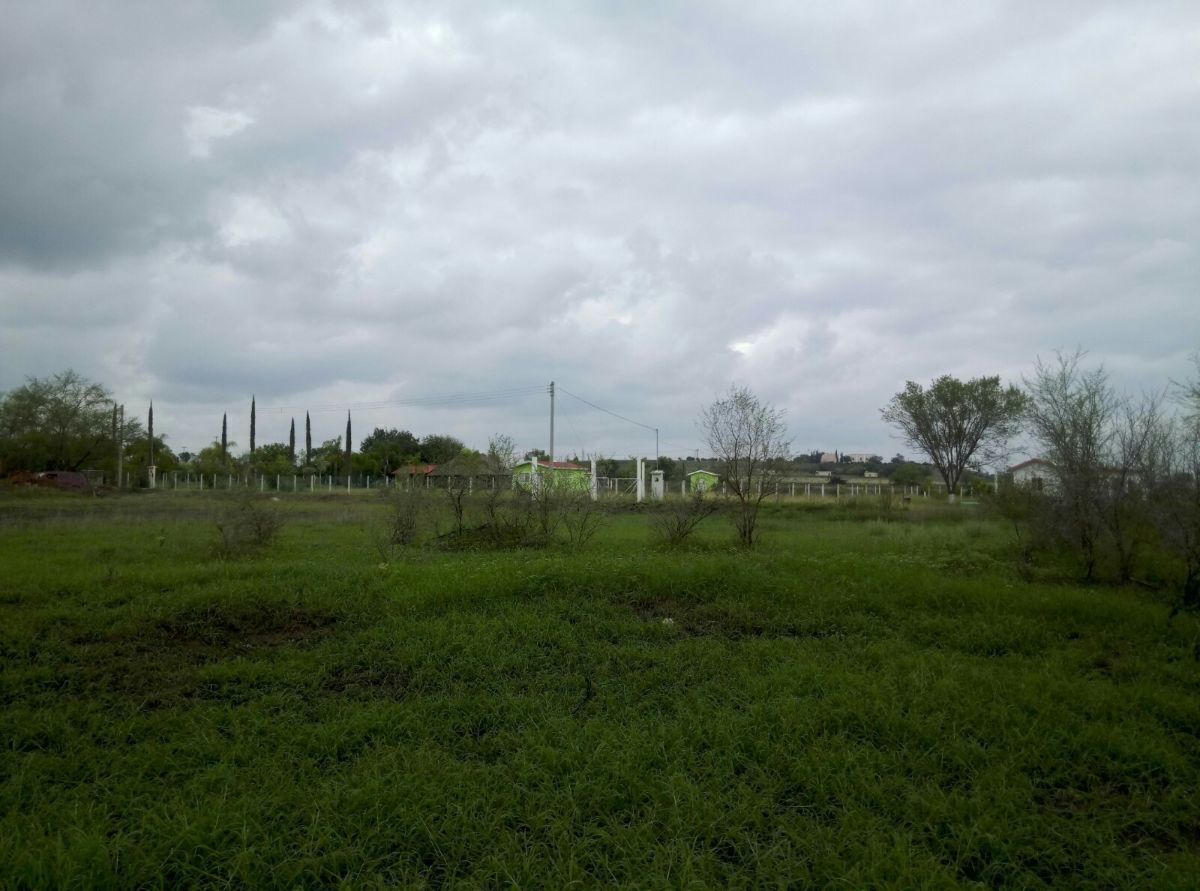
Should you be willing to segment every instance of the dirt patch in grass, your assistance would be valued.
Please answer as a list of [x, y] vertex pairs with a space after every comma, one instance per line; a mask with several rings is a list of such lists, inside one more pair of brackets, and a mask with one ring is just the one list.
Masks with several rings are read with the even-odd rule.
[[326, 693], [354, 698], [373, 699], [400, 699], [406, 694], [412, 683], [412, 673], [408, 669], [367, 665], [352, 665], [337, 665], [321, 680], [320, 687]]
[[324, 609], [279, 603], [232, 604], [216, 602], [184, 609], [167, 616], [107, 633], [74, 636], [74, 645], [59, 667], [58, 676], [64, 690], [81, 697], [111, 695], [140, 701], [143, 708], [168, 708], [195, 698], [197, 670], [232, 658], [266, 656], [289, 646], [300, 646], [325, 638], [335, 631], [342, 617]]
[[327, 634], [339, 623], [340, 617], [327, 610], [294, 605], [257, 602], [242, 604], [213, 604], [185, 610], [157, 621], [151, 633], [139, 635], [144, 639], [156, 637], [168, 644], [174, 643], [183, 646], [201, 645], [221, 648], [254, 649], [297, 643]]
[[759, 637], [780, 638], [785, 637], [819, 639], [846, 637], [846, 631], [839, 627], [812, 627], [771, 618], [751, 609], [718, 603], [690, 602], [667, 597], [636, 598], [628, 605], [640, 618], [673, 626], [684, 637], [718, 636], [733, 640]]

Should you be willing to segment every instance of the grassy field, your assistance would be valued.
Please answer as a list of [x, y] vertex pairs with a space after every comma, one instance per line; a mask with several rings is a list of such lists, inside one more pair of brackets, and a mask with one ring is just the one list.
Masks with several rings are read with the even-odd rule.
[[639, 886], [1200, 887], [1200, 621], [1189, 615], [1168, 619], [1167, 594], [1020, 579], [1011, 567], [1005, 529], [967, 508], [901, 510], [890, 523], [866, 519], [870, 512], [769, 505], [760, 548], [736, 551], [728, 523], [714, 518], [683, 552], [655, 548], [644, 513], [619, 512], [583, 550], [453, 551], [420, 546], [385, 562], [373, 542], [384, 509], [380, 496], [294, 495], [273, 505], [287, 519], [275, 542], [234, 559], [215, 558], [214, 493], [92, 499], [38, 492], [0, 494], [0, 879], [2, 887], [211, 886]]

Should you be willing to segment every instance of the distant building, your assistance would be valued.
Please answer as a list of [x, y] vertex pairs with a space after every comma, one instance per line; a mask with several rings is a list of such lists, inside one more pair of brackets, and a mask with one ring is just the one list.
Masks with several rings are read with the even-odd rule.
[[694, 492], [714, 491], [719, 483], [719, 475], [712, 471], [704, 469], [700, 469], [687, 474], [688, 487], [689, 491]]
[[822, 452], [820, 455], [820, 459], [819, 463], [823, 464], [828, 463], [838, 463], [838, 456], [836, 452]]
[[411, 465], [404, 465], [393, 470], [389, 474], [395, 478], [422, 478], [433, 474], [437, 469], [437, 465], [431, 464], [415, 464]]
[[870, 453], [851, 453], [842, 455], [844, 459], [851, 463], [869, 463], [875, 456]]
[[1054, 466], [1049, 462], [1040, 458], [1033, 458], [1009, 468], [1014, 484], [1029, 487], [1037, 491], [1053, 487], [1055, 483], [1055, 473]]
[[[551, 474], [556, 486], [584, 491], [589, 491], [591, 483], [590, 467], [572, 462], [558, 461], [552, 462], [539, 460], [537, 466], [539, 475]], [[533, 464], [530, 459], [516, 465], [511, 469], [514, 488], [528, 488], [532, 485]]]
[[879, 478], [880, 474], [874, 471], [864, 471], [864, 478]]

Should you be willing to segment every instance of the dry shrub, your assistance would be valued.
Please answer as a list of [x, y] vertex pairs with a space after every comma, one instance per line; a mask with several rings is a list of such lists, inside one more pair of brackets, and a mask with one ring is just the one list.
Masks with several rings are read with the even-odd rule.
[[697, 491], [690, 495], [679, 499], [667, 499], [651, 516], [651, 528], [654, 535], [663, 546], [670, 548], [681, 547], [703, 521], [720, 510], [721, 505], [717, 498], [702, 491]]
[[264, 547], [272, 542], [283, 525], [283, 517], [271, 500], [248, 489], [239, 489], [222, 499], [214, 520], [219, 535], [215, 548], [218, 555], [224, 557], [233, 556]]

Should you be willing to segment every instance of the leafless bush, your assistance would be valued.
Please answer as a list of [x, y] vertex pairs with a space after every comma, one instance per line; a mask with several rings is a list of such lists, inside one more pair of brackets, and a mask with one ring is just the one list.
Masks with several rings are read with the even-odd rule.
[[388, 543], [395, 545], [409, 545], [415, 542], [418, 537], [427, 506], [425, 494], [419, 490], [398, 490], [389, 497], [388, 510], [385, 520]]
[[1118, 408], [1118, 401], [1102, 368], [1086, 372], [1078, 366], [1084, 354], [1078, 352], [1069, 356], [1060, 354], [1053, 365], [1037, 361], [1033, 378], [1025, 382], [1031, 392], [1028, 413], [1031, 430], [1054, 468], [1053, 497], [1043, 502], [1047, 512], [1047, 527], [1077, 552], [1083, 565], [1085, 580], [1094, 579], [1106, 527], [1101, 493], [1105, 484], [1105, 462], [1113, 435], [1113, 421]]
[[427, 508], [426, 495], [420, 490], [409, 490], [398, 488], [385, 494], [386, 504], [384, 513], [371, 524], [368, 531], [373, 545], [384, 563], [391, 562], [399, 549], [412, 545], [419, 538]]
[[283, 517], [270, 500], [247, 489], [238, 489], [222, 500], [214, 519], [219, 536], [214, 550], [221, 556], [233, 556], [257, 548], [264, 547], [273, 541], [283, 524]]
[[716, 513], [720, 508], [720, 502], [716, 497], [701, 490], [679, 499], [667, 499], [650, 518], [652, 532], [656, 539], [668, 548], [676, 548], [682, 545], [704, 520]]
[[520, 489], [513, 490], [494, 487], [483, 491], [480, 495], [480, 506], [483, 521], [479, 531], [482, 542], [494, 548], [512, 548], [529, 546], [536, 543], [534, 532], [536, 525], [533, 501], [529, 493]]
[[454, 520], [454, 533], [459, 536], [463, 535], [465, 523], [465, 511], [469, 494], [473, 491], [473, 479], [468, 476], [448, 476], [442, 489], [450, 504]]
[[783, 461], [787, 456], [791, 441], [787, 438], [784, 411], [761, 401], [748, 389], [734, 386], [725, 398], [719, 399], [702, 411], [698, 425], [711, 452], [718, 460], [722, 476], [729, 491], [736, 498], [737, 509], [732, 515], [740, 543], [745, 547], [751, 547], [755, 542], [759, 509], [763, 500], [770, 494], [773, 483], [778, 479]]
[[600, 503], [591, 497], [590, 492], [566, 492], [561, 499], [560, 506], [562, 517], [562, 526], [568, 543], [574, 548], [583, 547], [605, 523], [606, 515]]
[[1188, 417], [1169, 424], [1167, 437], [1163, 441], [1163, 449], [1155, 454], [1157, 461], [1147, 466], [1144, 474], [1151, 489], [1149, 500], [1149, 515], [1163, 547], [1182, 562], [1184, 574], [1180, 607], [1200, 611], [1200, 418]]
[[1032, 580], [1034, 557], [1051, 540], [1045, 526], [1047, 515], [1046, 494], [1030, 486], [1004, 485], [987, 497], [985, 503], [990, 511], [1008, 524], [1013, 534], [1015, 547], [1014, 552], [1016, 569], [1020, 576], [1027, 581]]

